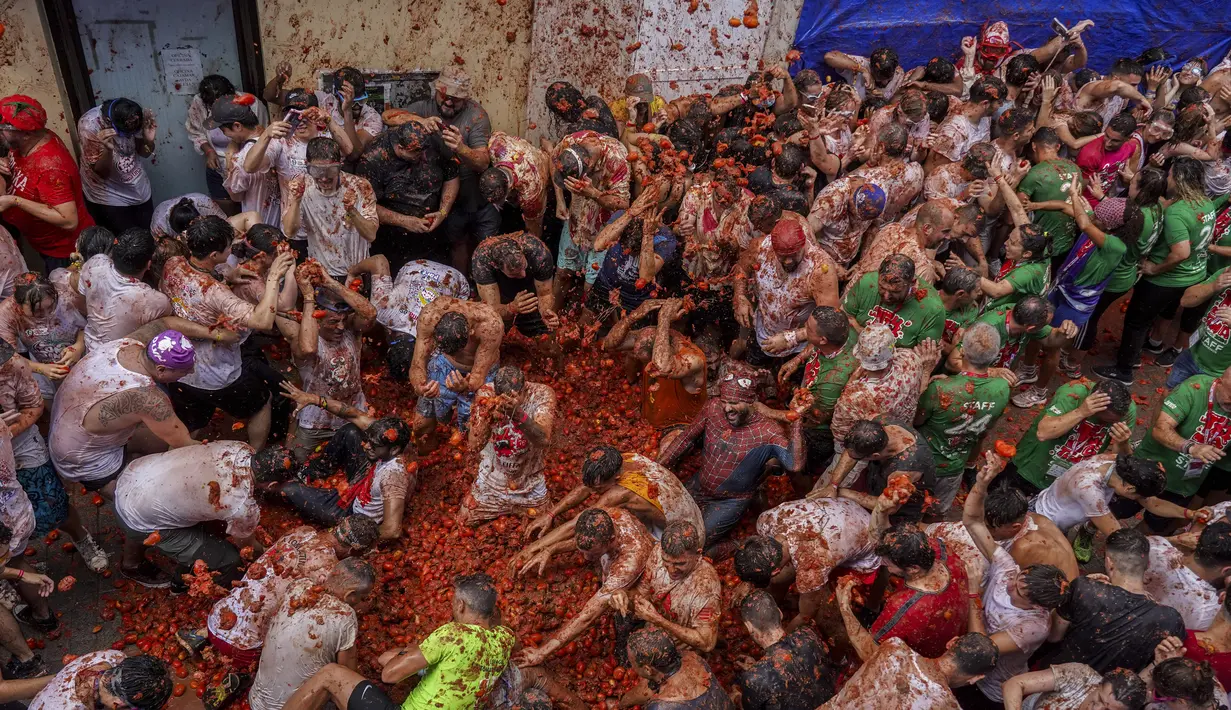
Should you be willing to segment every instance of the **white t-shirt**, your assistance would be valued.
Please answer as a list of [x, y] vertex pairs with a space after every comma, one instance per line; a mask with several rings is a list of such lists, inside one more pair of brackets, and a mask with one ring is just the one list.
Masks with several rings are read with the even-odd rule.
[[78, 292], [86, 298], [87, 313], [85, 329], [85, 342], [89, 352], [103, 344], [128, 335], [147, 323], [172, 314], [172, 305], [169, 298], [139, 279], [121, 274], [115, 268], [109, 255], [99, 254], [90, 258], [82, 267], [78, 277]]
[[1062, 530], [1066, 531], [1092, 518], [1110, 514], [1109, 504], [1115, 494], [1107, 483], [1114, 469], [1114, 455], [1103, 454], [1078, 463], [1069, 468], [1036, 498], [1033, 503], [1034, 511], [1050, 519]]
[[277, 174], [272, 171], [250, 173], [243, 169], [244, 160], [256, 141], [252, 140], [242, 145], [228, 161], [224, 179], [224, 186], [231, 194], [242, 195], [241, 204], [241, 212], [255, 211], [260, 215], [260, 222], [281, 228], [281, 213], [280, 190]]
[[83, 148], [80, 170], [84, 198], [99, 205], [124, 206], [139, 205], [151, 200], [151, 183], [141, 158], [137, 153], [135, 138], [116, 134], [110, 159], [113, 165], [110, 175], [105, 179], [99, 176], [90, 166], [101, 153], [102, 145], [95, 136], [105, 127], [100, 107], [94, 107], [83, 114], [78, 122], [78, 136]]
[[347, 173], [339, 173], [340, 183], [332, 194], [321, 193], [315, 181], [309, 177], [305, 178], [305, 191], [300, 203], [301, 219], [308, 243], [309, 256], [318, 260], [330, 276], [339, 277], [345, 276], [349, 267], [367, 258], [370, 250], [370, 243], [361, 236], [344, 206], [344, 195], [351, 190], [356, 194], [355, 210], [367, 220], [377, 220], [376, 199], [370, 183], [364, 178]]
[[991, 134], [991, 119], [987, 117], [981, 119], [977, 124], [972, 122], [963, 114], [959, 112], [951, 115], [942, 122], [938, 129], [938, 138], [933, 148], [954, 162], [960, 161], [975, 143], [989, 141]]
[[395, 279], [385, 276], [373, 276], [372, 281], [372, 302], [377, 311], [376, 320], [390, 330], [417, 337], [417, 320], [422, 308], [442, 295], [462, 300], [470, 300], [471, 291], [465, 276], [452, 267], [426, 260], [417, 260], [408, 263], [400, 269]]
[[[77, 691], [76, 680], [78, 675], [84, 671], [96, 667], [107, 669], [114, 668], [124, 661], [126, 656], [122, 651], [106, 650], [87, 653], [74, 660], [59, 671], [46, 687], [35, 696], [28, 710], [95, 710], [96, 705], [93, 697], [81, 697]], [[93, 688], [91, 683], [87, 689], [92, 692]]]
[[8, 559], [23, 554], [36, 523], [33, 509], [28, 497], [16, 475], [17, 469], [13, 451], [12, 437], [7, 426], [1, 426], [0, 431], [0, 519], [12, 532], [12, 538], [8, 546]]
[[1221, 606], [1218, 590], [1201, 578], [1184, 564], [1184, 554], [1163, 537], [1151, 535], [1148, 539], [1150, 546], [1148, 565], [1144, 577], [1144, 586], [1147, 593], [1157, 603], [1172, 607], [1181, 613], [1186, 629], [1193, 631], [1206, 631], [1219, 613]]
[[948, 687], [923, 670], [921, 664], [930, 662], [914, 651], [902, 639], [894, 637], [882, 642], [873, 656], [842, 687], [834, 697], [817, 710], [936, 710], [960, 710], [956, 698]]
[[352, 513], [366, 515], [378, 523], [383, 522], [384, 512], [384, 501], [387, 497], [392, 499], [405, 498], [409, 488], [409, 475], [400, 456], [377, 464], [368, 496], [359, 495], [352, 503]]
[[1051, 666], [1055, 690], [1026, 697], [1022, 703], [1023, 710], [1078, 710], [1082, 705], [1087, 695], [1103, 683], [1102, 676], [1090, 666], [1080, 663], [1066, 663]]
[[1009, 553], [997, 547], [986, 578], [983, 599], [983, 611], [987, 635], [1004, 632], [1018, 645], [1019, 652], [1001, 655], [994, 669], [978, 682], [978, 686], [985, 696], [998, 702], [1002, 700], [1002, 684], [1010, 678], [1029, 671], [1028, 657], [1045, 642], [1049, 633], [1050, 613], [1042, 608], [1021, 609], [1012, 604], [1007, 585], [1013, 584], [1020, 569]]
[[20, 248], [7, 229], [0, 225], [0, 298], [6, 298], [14, 293], [14, 280], [17, 275], [29, 271]]
[[248, 697], [252, 710], [279, 710], [294, 692], [309, 678], [326, 665], [336, 661], [339, 653], [354, 646], [357, 630], [357, 615], [350, 606], [328, 593], [320, 592], [316, 601], [308, 606], [291, 611], [291, 601], [302, 602], [313, 595], [314, 580], [302, 579], [292, 584], [269, 625], [257, 673]]
[[[283, 536], [249, 567], [240, 585], [215, 604], [207, 620], [209, 631], [215, 636], [239, 649], [255, 649], [262, 645], [271, 620], [290, 586], [298, 579], [307, 579], [316, 584], [322, 584], [338, 561], [330, 531], [303, 526]], [[235, 615], [234, 625], [228, 629], [222, 628], [224, 611]]]
[[173, 207], [182, 199], [186, 198], [190, 200], [201, 216], [215, 216], [226, 219], [227, 215], [220, 209], [210, 196], [202, 193], [190, 193], [161, 202], [155, 206], [150, 227], [151, 233], [156, 237], [169, 237], [179, 234], [172, 230], [170, 223], [170, 213]]
[[[296, 361], [302, 382], [302, 389], [309, 394], [337, 400], [362, 411], [368, 409], [362, 386], [360, 364], [360, 337], [353, 331], [345, 329], [337, 341], [331, 341], [319, 336], [315, 355]], [[346, 420], [336, 416], [315, 405], [308, 405], [299, 412], [298, 421], [300, 428], [317, 429], [338, 429], [346, 424]]]
[[[163, 292], [171, 297], [175, 315], [207, 327], [218, 325], [220, 321], [245, 336], [249, 335], [245, 325], [255, 310], [254, 305], [236, 296], [224, 282], [193, 267], [185, 257], [174, 257], [167, 262], [161, 286]], [[195, 367], [192, 373], [178, 380], [183, 384], [205, 390], [221, 390], [235, 382], [241, 374], [242, 358], [240, 342], [226, 344], [210, 340], [194, 340]]]
[[[372, 107], [365, 103], [360, 103], [360, 115], [355, 122], [356, 133], [361, 130], [374, 137], [384, 131], [384, 125], [380, 114]], [[315, 94], [320, 108], [332, 117], [339, 127], [344, 125], [344, 117], [341, 112], [341, 103], [336, 94], [316, 90]]]
[[789, 501], [763, 513], [757, 518], [756, 529], [758, 534], [776, 538], [786, 546], [792, 558], [796, 572], [796, 586], [800, 594], [818, 590], [825, 586], [833, 569], [839, 566], [846, 566], [861, 571], [872, 571], [880, 566], [880, 558], [873, 553], [875, 542], [867, 535], [871, 514], [857, 503], [847, 499], [820, 498]]
[[251, 536], [260, 522], [260, 509], [254, 495], [251, 467], [252, 447], [245, 443], [233, 441], [220, 441], [185, 447], [136, 459], [129, 463], [117, 480], [114, 503], [116, 512], [126, 527], [142, 533], [186, 528], [208, 521], [226, 521], [228, 535], [240, 538]]
[[[278, 180], [279, 194], [289, 194], [289, 183], [298, 176], [306, 174], [306, 162], [307, 142], [290, 137], [269, 140], [264, 161], [258, 170], [258, 174], [267, 174], [272, 169]], [[306, 226], [302, 219], [296, 235], [286, 235], [289, 239], [306, 240]], [[281, 214], [274, 226], [281, 227]], [[331, 136], [327, 130], [320, 135]]]

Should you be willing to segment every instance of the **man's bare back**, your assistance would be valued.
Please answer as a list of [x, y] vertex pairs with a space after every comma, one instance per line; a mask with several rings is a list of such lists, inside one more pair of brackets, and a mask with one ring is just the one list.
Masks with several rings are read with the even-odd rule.
[[1051, 520], [1035, 513], [1027, 513], [1037, 528], [1024, 535], [1013, 544], [1010, 553], [1021, 568], [1035, 564], [1050, 564], [1060, 569], [1070, 581], [1081, 574], [1070, 543], [1063, 533]]

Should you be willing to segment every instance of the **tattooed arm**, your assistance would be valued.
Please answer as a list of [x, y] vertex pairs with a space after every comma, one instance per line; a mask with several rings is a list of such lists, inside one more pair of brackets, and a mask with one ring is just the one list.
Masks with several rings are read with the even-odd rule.
[[344, 419], [356, 425], [363, 432], [377, 420], [369, 414], [346, 403], [326, 397], [305, 392], [289, 382], [284, 381], [281, 385], [283, 396], [295, 402], [297, 406], [296, 412], [306, 406], [312, 405], [320, 407], [328, 413]]
[[136, 419], [172, 448], [177, 448], [199, 444], [191, 435], [176, 414], [168, 396], [155, 386], [149, 386], [124, 390], [105, 399], [97, 405], [97, 422], [104, 431], [91, 433], [103, 433], [118, 425], [119, 421], [126, 418], [130, 421]]

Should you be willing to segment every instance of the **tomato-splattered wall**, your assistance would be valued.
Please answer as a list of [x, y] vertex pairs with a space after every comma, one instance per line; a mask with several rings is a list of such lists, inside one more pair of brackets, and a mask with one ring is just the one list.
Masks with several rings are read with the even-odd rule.
[[521, 133], [525, 128], [525, 108], [530, 50], [531, 0], [366, 0], [362, 3], [291, 0], [258, 0], [266, 76], [272, 76], [279, 61], [290, 61], [294, 69], [291, 85], [314, 85], [316, 69], [350, 64], [362, 68], [417, 69], [437, 70], [449, 64], [460, 64], [473, 77], [475, 96], [489, 113], [494, 129]]
[[71, 119], [66, 119], [70, 112], [55, 72], [55, 62], [36, 0], [0, 0], [0, 90], [5, 95], [17, 93], [31, 96], [43, 105], [48, 115], [48, 127], [69, 143], [67, 128]]

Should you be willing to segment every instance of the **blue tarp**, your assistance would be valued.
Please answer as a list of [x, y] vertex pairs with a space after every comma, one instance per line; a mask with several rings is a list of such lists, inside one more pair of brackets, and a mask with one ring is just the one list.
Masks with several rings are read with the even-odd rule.
[[1062, 4], [983, 2], [972, 0], [936, 0], [847, 2], [835, 0], [804, 0], [795, 42], [803, 57], [791, 70], [810, 68], [825, 76], [824, 52], [834, 49], [866, 57], [876, 47], [891, 46], [898, 52], [902, 66], [909, 70], [939, 55], [954, 60], [961, 56], [960, 43], [963, 36], [974, 36], [987, 19], [1007, 21], [1012, 41], [1028, 48], [1040, 46], [1053, 36], [1050, 27], [1053, 16], [1070, 28], [1082, 19], [1092, 19], [1096, 25], [1083, 33], [1091, 68], [1105, 73], [1116, 58], [1134, 57], [1149, 47], [1162, 47], [1177, 58], [1170, 63], [1176, 69], [1189, 57], [1204, 56], [1213, 66], [1231, 51], [1231, 4], [1226, 0], [1078, 0]]

